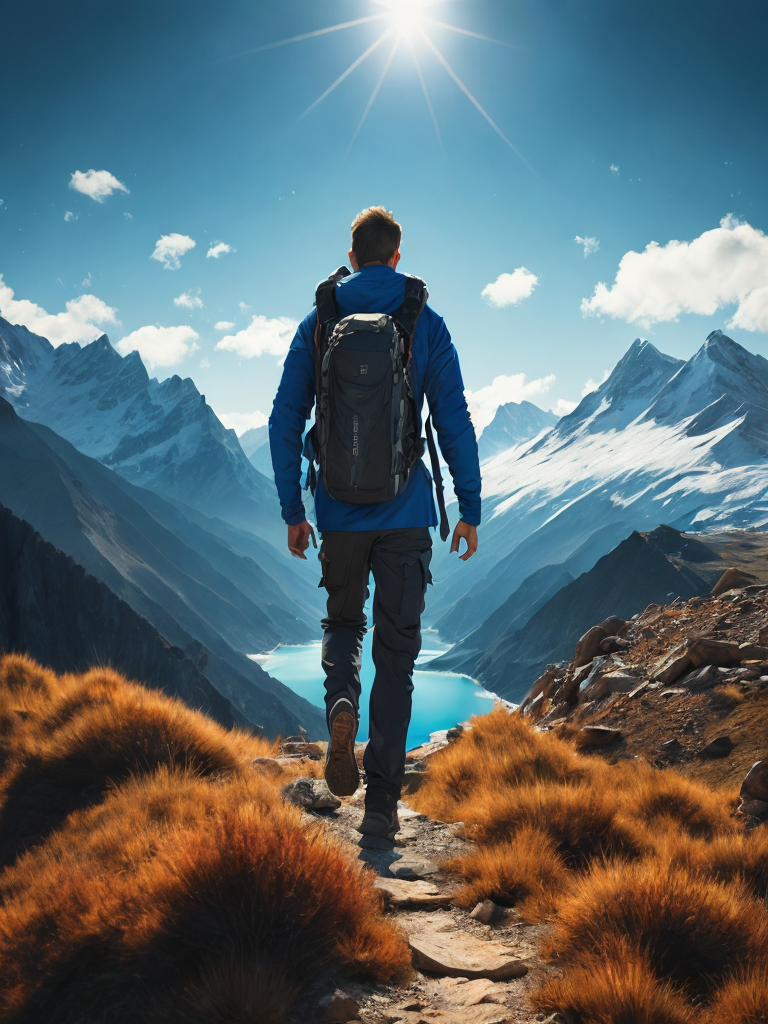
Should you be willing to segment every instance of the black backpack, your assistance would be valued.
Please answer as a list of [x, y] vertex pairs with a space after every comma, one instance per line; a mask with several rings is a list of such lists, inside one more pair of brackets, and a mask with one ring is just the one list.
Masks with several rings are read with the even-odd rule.
[[[355, 313], [340, 319], [334, 291], [339, 280], [350, 274], [343, 266], [317, 287], [315, 302], [318, 318], [315, 342], [316, 392], [315, 424], [308, 436], [304, 454], [310, 459], [310, 485], [314, 491], [314, 462], [320, 465], [326, 492], [336, 500], [356, 504], [373, 504], [392, 500], [404, 491], [426, 446], [417, 429], [419, 415], [410, 385], [408, 370], [412, 337], [429, 293], [422, 279], [407, 276], [404, 303], [392, 314]], [[440, 511], [440, 536], [445, 541], [448, 531], [441, 475], [429, 417], [426, 431]]]

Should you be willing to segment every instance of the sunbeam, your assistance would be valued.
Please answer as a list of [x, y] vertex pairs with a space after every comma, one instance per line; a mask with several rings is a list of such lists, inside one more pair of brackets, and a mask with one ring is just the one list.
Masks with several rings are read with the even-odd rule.
[[302, 114], [298, 120], [301, 120], [314, 109], [326, 98], [355, 70], [392, 34], [391, 30], [384, 33], [366, 50], [334, 81], [332, 85], [321, 94]]
[[288, 45], [360, 25], [376, 20], [380, 20], [387, 17], [386, 11], [331, 26], [270, 43], [235, 54], [233, 57], [240, 57], [258, 53]]
[[469, 100], [493, 129], [519, 158], [529, 166], [519, 151], [476, 99], [426, 33], [422, 31], [421, 35], [446, 71]]
[[414, 47], [412, 39], [408, 39], [409, 44], [418, 76], [439, 144], [442, 153], [445, 154], [442, 137], [437, 119], [417, 55]]
[[422, 21], [431, 25], [449, 30], [453, 32], [477, 39], [494, 43], [514, 49], [519, 49], [518, 45], [502, 40], [481, 34], [444, 22], [436, 20], [431, 18], [423, 17]]
[[395, 41], [391, 51], [380, 76], [375, 86], [351, 139], [347, 150], [347, 154], [350, 152], [374, 103], [393, 61], [401, 41], [399, 36]]

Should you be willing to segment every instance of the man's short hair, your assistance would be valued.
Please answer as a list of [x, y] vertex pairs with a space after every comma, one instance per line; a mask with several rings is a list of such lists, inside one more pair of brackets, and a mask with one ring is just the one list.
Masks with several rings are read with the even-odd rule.
[[373, 262], [388, 263], [399, 249], [402, 235], [401, 226], [395, 221], [392, 213], [381, 206], [367, 208], [357, 215], [352, 224], [352, 248], [359, 266]]

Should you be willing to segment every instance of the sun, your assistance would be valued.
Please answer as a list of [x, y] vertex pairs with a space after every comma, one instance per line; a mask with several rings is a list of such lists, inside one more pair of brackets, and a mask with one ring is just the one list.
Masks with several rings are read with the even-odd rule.
[[410, 50], [422, 92], [441, 148], [442, 139], [438, 122], [432, 103], [425, 75], [418, 57], [416, 43], [424, 44], [419, 48], [431, 54], [492, 129], [528, 167], [528, 162], [487, 112], [454, 70], [433, 39], [434, 30], [446, 31], [479, 40], [514, 48], [514, 44], [430, 17], [432, 9], [443, 4], [447, 0], [369, 0], [374, 12], [355, 19], [262, 45], [234, 56], [244, 56], [304, 41], [373, 22], [383, 23], [381, 33], [306, 109], [299, 119], [304, 118], [322, 103], [348, 77], [386, 43], [390, 43], [382, 70], [353, 133], [347, 152], [353, 147], [389, 73], [399, 49], [404, 45]]

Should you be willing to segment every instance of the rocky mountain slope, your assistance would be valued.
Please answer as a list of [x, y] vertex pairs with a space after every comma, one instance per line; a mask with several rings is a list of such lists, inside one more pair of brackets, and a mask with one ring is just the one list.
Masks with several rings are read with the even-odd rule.
[[[46, 427], [25, 421], [0, 397], [0, 501], [20, 518], [27, 520], [47, 540], [93, 574], [149, 622], [173, 645], [185, 650], [191, 645], [203, 645], [209, 659], [205, 674], [250, 722], [263, 726], [269, 734], [295, 731], [300, 723], [316, 736], [325, 728], [321, 712], [262, 671], [246, 655], [274, 647], [279, 641], [302, 642], [315, 637], [316, 628], [303, 619], [299, 608], [283, 590], [279, 574], [269, 575], [254, 558], [242, 553], [227, 540], [184, 517], [178, 508], [150, 491], [135, 486], [94, 459], [88, 458]], [[267, 546], [252, 535], [251, 547]]]
[[42, 538], [33, 528], [0, 505], [0, 650], [27, 654], [43, 665], [59, 673], [85, 672], [95, 665], [112, 667], [129, 678], [141, 678], [148, 687], [156, 688], [205, 713], [226, 728], [249, 723], [214, 687], [204, 674], [207, 659], [202, 649], [188, 653], [170, 644], [152, 626], [109, 590], [104, 584]]
[[279, 508], [273, 486], [247, 459], [233, 430], [226, 430], [191, 380], [173, 376], [161, 382], [149, 376], [137, 351], [123, 357], [110, 345], [106, 335], [83, 347], [75, 343], [53, 347], [47, 340], [0, 318], [0, 392], [24, 419], [45, 424], [72, 443], [77, 449], [109, 466], [130, 481], [263, 536], [282, 537]]
[[[634, 532], [610, 552], [599, 559], [591, 569], [563, 586], [519, 627], [520, 617], [509, 615], [514, 596], [493, 615], [489, 621], [458, 644], [446, 655], [431, 664], [435, 667], [464, 673], [483, 682], [489, 689], [508, 700], [519, 701], [529, 687], [531, 678], [539, 674], [547, 663], [557, 662], [568, 656], [576, 641], [589, 625], [612, 614], [629, 617], [653, 602], [661, 603], [707, 593], [711, 584], [689, 566], [670, 556], [670, 533], [679, 538], [680, 534], [663, 527], [649, 534]], [[713, 551], [708, 553], [714, 561], [718, 558]]]
[[446, 639], [456, 641], [478, 627], [514, 593], [524, 579], [544, 566], [565, 563], [579, 548], [595, 540], [595, 561], [634, 530], [653, 530], [661, 521], [681, 531], [707, 531], [728, 528], [758, 528], [768, 520], [765, 480], [768, 449], [768, 363], [716, 330], [686, 364], [663, 354], [649, 343], [636, 340], [605, 382], [541, 439], [520, 444], [483, 464], [484, 523], [478, 556], [456, 567], [442, 550], [435, 555], [434, 574], [439, 581], [428, 612]]

